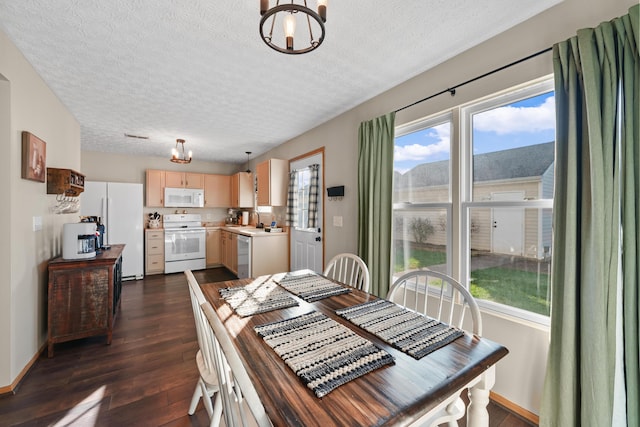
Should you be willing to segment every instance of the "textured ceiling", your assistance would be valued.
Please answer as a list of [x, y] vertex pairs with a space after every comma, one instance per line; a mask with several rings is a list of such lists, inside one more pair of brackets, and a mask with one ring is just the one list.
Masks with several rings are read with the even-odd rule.
[[[525, 20], [562, 0], [330, 0], [328, 6], [325, 41], [316, 51], [302, 55], [285, 55], [268, 48], [259, 37], [259, 2], [255, 0], [101, 0], [0, 0], [0, 26], [80, 123], [82, 150], [168, 157], [177, 137], [184, 140], [196, 159], [240, 163], [246, 161], [245, 150], [260, 154], [325, 122], [392, 87]], [[146, 136], [150, 139], [128, 139], [124, 134]]]

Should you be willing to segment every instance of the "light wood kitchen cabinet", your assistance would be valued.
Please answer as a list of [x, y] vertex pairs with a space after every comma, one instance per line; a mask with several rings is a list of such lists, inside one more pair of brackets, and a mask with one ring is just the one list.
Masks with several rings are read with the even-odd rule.
[[173, 171], [165, 171], [165, 179], [166, 187], [175, 188], [187, 188], [200, 189], [204, 188], [204, 174], [200, 173], [179, 172]]
[[237, 234], [226, 231], [223, 230], [221, 234], [222, 244], [222, 261], [224, 266], [235, 274], [237, 274]]
[[254, 208], [254, 196], [253, 173], [240, 172], [231, 176], [231, 207], [242, 208]]
[[256, 168], [257, 184], [257, 206], [285, 206], [287, 201], [288, 167], [288, 161], [280, 159], [269, 159], [258, 164]]
[[162, 170], [146, 170], [146, 207], [164, 207], [165, 171]]
[[230, 251], [230, 270], [235, 274], [237, 274], [238, 270], [237, 247], [237, 234], [233, 233], [231, 233], [230, 238], [230, 243], [229, 247]]
[[274, 235], [257, 237], [252, 237], [251, 273], [252, 277], [258, 277], [263, 275], [274, 274], [289, 271], [288, 233], [272, 233]]
[[206, 227], [206, 263], [207, 267], [211, 266], [220, 265], [222, 261], [222, 256], [221, 249], [222, 245], [221, 240], [221, 230], [217, 228]]
[[145, 229], [145, 271], [147, 275], [160, 274], [164, 274], [164, 231], [160, 229]]
[[222, 207], [226, 208], [231, 207], [231, 176], [212, 174], [204, 174], [204, 207]]

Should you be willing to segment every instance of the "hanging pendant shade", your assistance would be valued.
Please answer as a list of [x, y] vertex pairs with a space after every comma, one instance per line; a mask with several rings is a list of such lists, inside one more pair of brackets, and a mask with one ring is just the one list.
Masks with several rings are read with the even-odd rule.
[[176, 145], [174, 149], [172, 149], [172, 155], [170, 161], [175, 163], [186, 164], [190, 163], [192, 159], [192, 151], [188, 151], [188, 157], [185, 153], [184, 145], [185, 141], [184, 139], [176, 139]]

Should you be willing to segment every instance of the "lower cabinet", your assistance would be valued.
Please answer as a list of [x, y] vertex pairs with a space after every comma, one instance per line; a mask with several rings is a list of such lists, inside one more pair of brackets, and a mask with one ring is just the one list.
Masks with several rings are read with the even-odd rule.
[[235, 274], [237, 274], [237, 235], [238, 234], [223, 230], [221, 233], [222, 247], [221, 249], [222, 253], [222, 263], [224, 266]]
[[206, 227], [206, 263], [207, 267], [214, 266], [222, 264], [222, 237], [221, 235], [222, 231], [218, 228], [214, 228]]
[[253, 277], [258, 277], [263, 275], [274, 274], [289, 271], [288, 234], [282, 233], [278, 234], [274, 233], [268, 236], [252, 237], [252, 254], [251, 258], [252, 264], [251, 272]]
[[164, 231], [161, 229], [145, 229], [145, 272], [147, 275], [160, 274], [164, 274]]
[[111, 344], [113, 327], [117, 309], [119, 308], [122, 285], [122, 253], [124, 245], [111, 245], [110, 250], [105, 250], [92, 259], [66, 260], [60, 257], [49, 262], [48, 269], [48, 357], [54, 357], [54, 344], [81, 338], [105, 334], [107, 344]]

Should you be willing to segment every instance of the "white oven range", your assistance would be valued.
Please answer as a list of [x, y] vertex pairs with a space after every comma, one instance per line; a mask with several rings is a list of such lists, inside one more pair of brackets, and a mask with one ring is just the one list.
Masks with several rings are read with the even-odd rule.
[[206, 235], [205, 228], [202, 226], [200, 214], [171, 214], [163, 216], [164, 231], [165, 239], [165, 274], [169, 273], [182, 272], [188, 270], [198, 270], [206, 268]]

